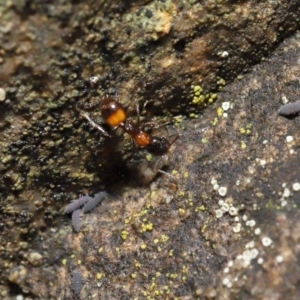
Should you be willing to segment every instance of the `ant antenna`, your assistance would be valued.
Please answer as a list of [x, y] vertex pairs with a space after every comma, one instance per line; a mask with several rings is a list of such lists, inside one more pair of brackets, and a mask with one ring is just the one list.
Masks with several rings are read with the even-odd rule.
[[99, 125], [92, 120], [88, 114], [89, 113], [87, 113], [83, 111], [78, 108], [76, 108], [79, 112], [82, 117], [83, 117], [89, 122], [92, 127], [100, 131], [104, 136], [109, 137], [111, 136]]

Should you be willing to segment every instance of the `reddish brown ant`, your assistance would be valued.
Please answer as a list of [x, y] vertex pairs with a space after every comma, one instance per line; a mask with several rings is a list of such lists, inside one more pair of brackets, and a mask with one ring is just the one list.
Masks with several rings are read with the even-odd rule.
[[[106, 124], [112, 127], [122, 128], [123, 132], [129, 134], [137, 146], [141, 148], [145, 148], [150, 154], [157, 156], [162, 156], [167, 154], [172, 144], [178, 139], [178, 134], [172, 142], [170, 142], [165, 138], [160, 136], [154, 136], [142, 130], [140, 124], [140, 118], [138, 105], [136, 105], [137, 115], [137, 122], [133, 122], [133, 120], [127, 117], [126, 111], [123, 105], [112, 97], [107, 96], [102, 100], [101, 107], [101, 114]], [[91, 119], [87, 113], [82, 111], [78, 109], [83, 117], [95, 128], [108, 137], [110, 136], [101, 126], [97, 124]], [[174, 179], [173, 176], [161, 170], [157, 170], [160, 172]], [[161, 127], [167, 124], [164, 124], [156, 127]]]

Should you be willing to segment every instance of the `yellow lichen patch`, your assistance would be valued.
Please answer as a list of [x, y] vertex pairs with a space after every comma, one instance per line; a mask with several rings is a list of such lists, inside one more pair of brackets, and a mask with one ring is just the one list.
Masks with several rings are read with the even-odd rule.
[[149, 212], [147, 211], [149, 210], [145, 209], [140, 212], [140, 216], [143, 216], [147, 214]]
[[126, 240], [129, 234], [129, 232], [124, 230], [121, 232], [121, 238], [124, 240]]
[[172, 170], [172, 175], [177, 175], [178, 173], [178, 171], [176, 170]]
[[214, 118], [214, 120], [212, 122], [212, 126], [215, 126], [218, 122], [218, 118]]
[[248, 135], [252, 132], [251, 131], [252, 124], [247, 124], [246, 126], [239, 129], [240, 134], [247, 135]]
[[152, 231], [153, 227], [153, 224], [149, 222], [150, 223], [143, 223], [141, 226], [141, 230], [140, 232], [142, 233], [148, 231]]
[[182, 190], [179, 190], [178, 192], [178, 196], [184, 196], [185, 194], [186, 193]]
[[101, 280], [104, 276], [104, 274], [102, 273], [98, 273], [97, 272], [96, 277], [97, 280]]
[[162, 236], [161, 234], [160, 241], [162, 243], [166, 243], [169, 239], [169, 237], [168, 236], [163, 234]]
[[129, 217], [126, 217], [124, 221], [125, 224], [128, 224], [131, 220], [133, 218]]
[[241, 149], [246, 149], [247, 147], [246, 143], [243, 141], [241, 141]]
[[166, 276], [174, 280], [175, 279], [177, 279], [179, 275], [175, 273], [167, 273], [167, 275]]
[[135, 262], [135, 266], [136, 268], [140, 268], [141, 267], [141, 263], [140, 262], [136, 260]]
[[201, 229], [201, 233], [204, 233], [207, 227], [207, 224], [204, 224]]
[[220, 87], [225, 85], [226, 83], [226, 82], [223, 78], [219, 78], [217, 81], [217, 83]]
[[184, 216], [186, 213], [185, 209], [181, 208], [180, 209], [179, 207], [178, 212], [180, 216]]
[[153, 155], [152, 155], [148, 153], [146, 156], [146, 160], [149, 161], [149, 162], [153, 160]]
[[191, 198], [189, 198], [184, 201], [191, 207], [195, 206], [194, 205], [194, 204]]
[[147, 245], [144, 243], [140, 245], [140, 248], [143, 250], [147, 248]]
[[194, 92], [195, 95], [200, 95], [203, 91], [202, 87], [198, 85], [196, 86], [192, 86], [192, 88]]
[[188, 255], [188, 254], [185, 250], [182, 254], [182, 257], [187, 257]]
[[150, 198], [154, 197], [156, 193], [157, 192], [153, 191], [150, 193]]
[[223, 110], [220, 106], [218, 109], [217, 107], [217, 116], [220, 117], [223, 115]]
[[173, 117], [173, 118], [175, 122], [175, 123], [179, 124], [182, 123], [183, 119], [181, 115], [177, 116]]
[[201, 211], [205, 211], [206, 209], [204, 205], [202, 205], [197, 207], [196, 206], [195, 212]]
[[192, 104], [198, 104], [206, 106], [207, 103], [211, 104], [212, 103], [216, 100], [217, 96], [217, 94], [213, 93], [203, 93], [203, 90], [201, 86], [197, 85], [196, 86], [192, 85], [191, 87], [192, 91]]
[[213, 94], [215, 93], [211, 94], [208, 100], [208, 101], [210, 104], [214, 102], [217, 98], [217, 94]]
[[239, 129], [239, 130], [241, 134], [245, 134], [246, 133], [246, 129], [242, 128]]
[[208, 143], [208, 139], [206, 138], [202, 138], [201, 141], [202, 144], [204, 144]]
[[148, 289], [149, 291], [153, 291], [156, 285], [155, 282], [152, 282]]

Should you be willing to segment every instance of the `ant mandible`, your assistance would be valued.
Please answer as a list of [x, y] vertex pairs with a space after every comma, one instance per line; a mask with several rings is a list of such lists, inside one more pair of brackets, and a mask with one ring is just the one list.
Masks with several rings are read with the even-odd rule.
[[[140, 124], [139, 109], [137, 104], [136, 107], [138, 118], [136, 123], [132, 120], [127, 118], [126, 112], [124, 106], [119, 102], [111, 97], [107, 96], [102, 100], [101, 107], [101, 113], [105, 123], [112, 127], [117, 127], [122, 129], [125, 133], [129, 134], [134, 141], [137, 146], [145, 149], [153, 155], [158, 156], [162, 156], [166, 154], [169, 150], [171, 146], [178, 138], [178, 136], [170, 143], [166, 138], [159, 136], [154, 136], [142, 130]], [[110, 136], [101, 126], [97, 124], [91, 119], [87, 113], [82, 111], [78, 109], [81, 115], [95, 128], [104, 134], [105, 136], [110, 137]]]

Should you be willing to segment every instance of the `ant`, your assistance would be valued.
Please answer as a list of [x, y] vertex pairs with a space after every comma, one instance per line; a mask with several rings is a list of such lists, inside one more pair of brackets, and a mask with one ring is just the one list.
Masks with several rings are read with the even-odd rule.
[[[154, 136], [142, 130], [140, 124], [140, 118], [139, 107], [136, 103], [137, 118], [137, 122], [133, 122], [133, 120], [127, 117], [126, 111], [123, 105], [119, 102], [110, 96], [106, 96], [102, 101], [100, 109], [101, 109], [101, 114], [106, 124], [112, 127], [122, 128], [123, 132], [129, 134], [137, 146], [141, 148], [145, 148], [149, 153], [155, 156], [163, 156], [168, 153], [169, 149], [175, 142], [179, 138], [178, 134], [173, 141], [169, 142], [166, 138], [159, 136]], [[80, 113], [92, 126], [98, 130], [107, 137], [111, 137], [102, 127], [94, 122], [87, 113], [82, 111], [78, 109]], [[175, 179], [173, 176], [161, 170], [158, 170], [159, 172], [164, 174]], [[156, 126], [156, 128], [166, 125], [168, 123]]]

